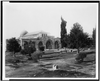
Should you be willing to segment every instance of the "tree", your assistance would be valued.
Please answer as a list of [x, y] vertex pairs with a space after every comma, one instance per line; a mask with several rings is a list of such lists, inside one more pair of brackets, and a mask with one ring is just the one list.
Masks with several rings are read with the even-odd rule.
[[33, 42], [31, 41], [28, 43], [26, 40], [24, 44], [24, 49], [21, 50], [21, 53], [24, 54], [28, 54], [29, 56], [29, 60], [33, 59], [32, 58], [31, 54], [35, 52], [36, 50], [35, 46], [31, 43]]
[[91, 38], [87, 38], [86, 43], [86, 47], [89, 47], [87, 48], [92, 47], [93, 43], [93, 39]]
[[66, 38], [67, 47], [70, 48], [71, 46], [70, 38], [70, 34], [68, 34]]
[[76, 24], [73, 24], [73, 27], [70, 32], [70, 47], [72, 48], [76, 48], [78, 51], [78, 57], [77, 55], [76, 60], [84, 61], [83, 60], [84, 57], [85, 59], [86, 55], [82, 54], [80, 54], [80, 48], [86, 47], [87, 46], [88, 34], [83, 32], [82, 26], [78, 23], [74, 23]]
[[96, 35], [96, 28], [94, 28], [93, 31], [92, 36], [93, 40], [93, 44], [95, 48]]
[[62, 22], [61, 23], [61, 44], [62, 48], [67, 46], [66, 41], [65, 43], [66, 39], [67, 33], [65, 26], [66, 28], [66, 24], [67, 22], [61, 17]]
[[21, 49], [21, 47], [16, 38], [10, 38], [12, 39], [8, 39], [7, 42], [7, 51], [12, 52], [13, 52], [13, 53], [15, 57], [15, 53], [20, 51]]
[[79, 53], [79, 49], [82, 45], [84, 41], [83, 39], [84, 37], [82, 36], [84, 36], [82, 27], [81, 26], [79, 23], [75, 23], [74, 25], [73, 23], [73, 27], [70, 32], [70, 38], [71, 48], [77, 48], [78, 49], [78, 53]]

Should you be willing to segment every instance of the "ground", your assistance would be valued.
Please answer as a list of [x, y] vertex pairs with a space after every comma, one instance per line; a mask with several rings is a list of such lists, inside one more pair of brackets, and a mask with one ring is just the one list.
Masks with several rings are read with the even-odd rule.
[[[50, 53], [43, 55], [42, 59], [40, 59], [38, 63], [35, 63], [31, 60], [30, 62], [29, 60], [22, 63], [18, 63], [17, 65], [14, 65], [8, 62], [6, 62], [6, 77], [67, 77], [65, 78], [70, 77], [78, 77], [78, 78], [82, 77], [89, 78], [89, 77], [94, 78], [96, 76], [95, 69], [95, 54], [90, 54], [85, 58], [83, 63], [79, 64], [75, 63], [75, 61], [76, 53], [72, 52], [74, 53], [69, 52], [69, 53], [64, 52], [66, 53], [54, 53], [48, 54]], [[56, 64], [58, 67], [58, 69], [54, 71], [50, 71], [49, 68], [51, 68], [53, 64]], [[18, 57], [20, 55], [20, 58], [25, 60], [28, 58], [24, 55], [21, 55], [19, 53]], [[6, 60], [10, 58], [14, 58], [10, 56], [12, 55], [9, 53], [10, 54], [6, 54]]]

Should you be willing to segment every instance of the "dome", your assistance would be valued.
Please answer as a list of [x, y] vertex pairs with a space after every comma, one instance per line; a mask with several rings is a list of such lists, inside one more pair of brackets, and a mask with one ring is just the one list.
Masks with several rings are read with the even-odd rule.
[[21, 37], [27, 34], [28, 32], [27, 31], [23, 31], [20, 35], [20, 37]]

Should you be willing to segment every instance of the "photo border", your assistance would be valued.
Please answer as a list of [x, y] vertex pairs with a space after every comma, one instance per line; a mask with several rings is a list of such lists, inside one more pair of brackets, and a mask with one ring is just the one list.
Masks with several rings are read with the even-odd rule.
[[[96, 30], [96, 52], [100, 51], [99, 49], [98, 51], [98, 42], [99, 44], [98, 39], [98, 33], [100, 33], [100, 32], [98, 32], [100, 30], [99, 27], [99, 12], [100, 8], [99, 10], [100, 4], [100, 2], [98, 1], [14, 1], [12, 0], [8, 2], [13, 3], [98, 3], [98, 19], [97, 24], [98, 22], [98, 27], [95, 28], [98, 30], [97, 32]], [[1, 79], [2, 81], [4, 79], [3, 75], [4, 77], [4, 73], [2, 72], [6, 72], [2, 70], [2, 69], [4, 66], [3, 62], [5, 62], [4, 59], [5, 61], [4, 57], [4, 53], [3, 55], [4, 51], [3, 49], [3, 53], [2, 50], [3, 48], [4, 50], [4, 46], [3, 45], [5, 44], [3, 39], [4, 35], [3, 37], [4, 33], [3, 20], [3, 2], [4, 2], [6, 1], [1, 1]], [[17, 79], [18, 81], [22, 80], [20, 81], [24, 80], [22, 81], [29, 80], [37, 80], [35, 81], [39, 80], [37, 81], [41, 80], [45, 81], [43, 80], [50, 80], [51, 79], [53, 81], [54, 79], [54, 81], [58, 79], [63, 80], [73, 81], [75, 79], [75, 81], [78, 80], [76, 81], [81, 81], [79, 80], [83, 81], [82, 79], [84, 78], [78, 78], [80, 79], [76, 78], [76, 80], [74, 77], [74, 79], [70, 78], [72, 79], [66, 78], [68, 79], [59, 78], [53, 79], [55, 78], [48, 78], [42, 79], [43, 78], [34, 79], [36, 78], [32, 79], [34, 78], [29, 79], [31, 78], [26, 79], [20, 78], [12, 78], [12, 80], [16, 81]], [[93, 81], [91, 80], [95, 81], [93, 80], [98, 80], [99, 77], [98, 76], [99, 72], [98, 71], [97, 67], [98, 69], [98, 63], [97, 62], [99, 62], [99, 60], [100, 59], [96, 59], [96, 61], [97, 65], [96, 63], [97, 68], [96, 68], [97, 71], [95, 72], [98, 72], [97, 77], [97, 79], [93, 78], [88, 78], [84, 79], [84, 80], [88, 80]], [[100, 57], [99, 52], [96, 57], [97, 58], [98, 58], [98, 54]]]

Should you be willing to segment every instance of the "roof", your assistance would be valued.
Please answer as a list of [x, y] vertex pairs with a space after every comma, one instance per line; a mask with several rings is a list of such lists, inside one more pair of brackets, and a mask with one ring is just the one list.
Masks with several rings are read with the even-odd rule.
[[37, 37], [42, 37], [42, 34], [47, 34], [49, 33], [42, 31], [38, 31], [40, 32], [34, 32], [28, 33], [21, 37], [20, 38], [28, 39], [39, 38]]
[[37, 32], [39, 31], [35, 32], [28, 33], [25, 35], [23, 36], [34, 36], [40, 34], [47, 34], [47, 32], [41, 31]]

